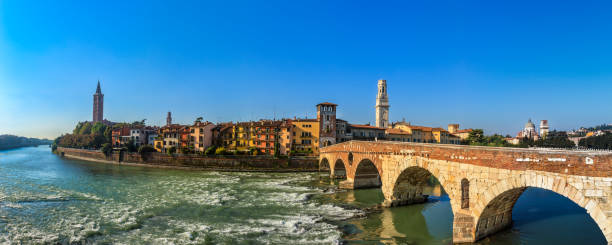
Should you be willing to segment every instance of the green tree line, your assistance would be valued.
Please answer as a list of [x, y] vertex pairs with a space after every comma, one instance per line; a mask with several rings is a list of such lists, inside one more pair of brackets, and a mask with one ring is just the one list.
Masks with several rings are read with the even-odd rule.
[[52, 141], [47, 139], [42, 139], [22, 137], [13, 135], [0, 135], [0, 150], [12, 149], [15, 148], [33, 146], [43, 145], [47, 145], [52, 143]]

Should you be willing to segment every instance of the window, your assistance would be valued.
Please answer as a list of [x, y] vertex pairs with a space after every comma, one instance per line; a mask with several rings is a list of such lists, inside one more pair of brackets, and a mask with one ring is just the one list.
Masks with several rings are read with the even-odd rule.
[[468, 180], [464, 178], [461, 182], [461, 192], [462, 190], [461, 199], [461, 208], [464, 209], [469, 209], [469, 182]]

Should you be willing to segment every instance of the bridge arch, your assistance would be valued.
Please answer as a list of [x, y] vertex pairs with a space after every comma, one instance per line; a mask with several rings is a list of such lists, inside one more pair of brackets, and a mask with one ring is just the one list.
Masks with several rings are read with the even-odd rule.
[[478, 240], [512, 226], [512, 211], [518, 199], [528, 187], [533, 187], [551, 191], [565, 197], [581, 207], [584, 208], [600, 229], [608, 242], [612, 244], [612, 233], [611, 229], [612, 221], [607, 218], [602, 208], [598, 202], [590, 198], [585, 197], [583, 192], [570, 184], [566, 183], [564, 178], [544, 176], [533, 176], [531, 177], [542, 181], [530, 181], [523, 177], [516, 177], [500, 181], [487, 189], [480, 198], [473, 211], [476, 223], [474, 232], [475, 240]]
[[341, 179], [346, 179], [347, 177], [347, 167], [343, 160], [340, 158], [336, 159], [336, 160], [333, 165], [332, 176], [331, 175], [332, 178]]
[[385, 201], [383, 205], [387, 207], [400, 206], [418, 203], [422, 203], [427, 202], [428, 196], [423, 194], [424, 189], [432, 177], [436, 178], [440, 182], [440, 186], [444, 189], [443, 185], [437, 176], [427, 169], [419, 166], [409, 166], [411, 167], [404, 168], [394, 180], [391, 186], [392, 190], [391, 193], [386, 193]]
[[325, 157], [323, 157], [319, 162], [319, 171], [329, 171], [331, 170], [331, 166], [328, 159]]
[[360, 188], [366, 188], [379, 187], [382, 185], [381, 176], [381, 172], [374, 162], [367, 158], [362, 158], [358, 163], [355, 168], [353, 180], [353, 188], [357, 189]]

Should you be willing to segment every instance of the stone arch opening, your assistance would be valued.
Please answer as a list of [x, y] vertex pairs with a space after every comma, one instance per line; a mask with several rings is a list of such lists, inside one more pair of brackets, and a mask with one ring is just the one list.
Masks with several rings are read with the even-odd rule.
[[376, 188], [382, 185], [380, 174], [378, 169], [372, 161], [368, 159], [362, 159], [358, 164], [355, 171], [354, 184], [353, 189], [363, 188]]
[[320, 175], [322, 173], [328, 174], [330, 177], [332, 173], [331, 171], [331, 167], [329, 162], [327, 158], [323, 157], [319, 163], [319, 171]]
[[[518, 223], [521, 224], [528, 224], [534, 222], [540, 222], [548, 218], [555, 218], [571, 213], [584, 218], [578, 218], [582, 221], [578, 227], [568, 223], [567, 226], [567, 232], [559, 231], [555, 231], [555, 235], [550, 237], [560, 240], [557, 242], [570, 244], [575, 243], [602, 244], [606, 244], [606, 238], [603, 233], [601, 224], [595, 221], [593, 213], [589, 212], [581, 205], [571, 198], [563, 196], [554, 191], [547, 188], [535, 187], [519, 187], [506, 190], [499, 194], [489, 201], [477, 219], [475, 234], [475, 239], [478, 240], [507, 229]], [[581, 232], [574, 230], [579, 228], [585, 230]], [[520, 207], [519, 214], [517, 214], [517, 206], [521, 206]], [[551, 203], [550, 199], [559, 203]], [[576, 239], [574, 242], [566, 239]], [[593, 239], [587, 242], [586, 239]], [[536, 230], [531, 232], [538, 233]]]
[[430, 194], [434, 196], [439, 196], [441, 197], [445, 195], [444, 189], [438, 178], [433, 175], [430, 171], [421, 167], [415, 166], [404, 169], [397, 178], [392, 188], [392, 193], [386, 195], [384, 206], [389, 207], [400, 206], [427, 202]]
[[346, 167], [342, 159], [337, 159], [337, 160], [334, 165], [333, 178], [336, 179], [346, 180], [347, 176], [346, 171]]

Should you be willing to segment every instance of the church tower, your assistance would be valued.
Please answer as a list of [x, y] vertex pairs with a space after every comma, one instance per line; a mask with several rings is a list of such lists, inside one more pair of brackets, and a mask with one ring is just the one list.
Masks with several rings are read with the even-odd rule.
[[376, 126], [383, 128], [390, 128], [389, 119], [389, 104], [387, 90], [387, 85], [386, 80], [378, 80], [378, 92], [376, 102]]
[[98, 82], [96, 92], [93, 96], [93, 122], [100, 122], [104, 121], [103, 114], [104, 94], [101, 93], [100, 83], [99, 79]]
[[169, 126], [172, 124], [172, 119], [171, 112], [168, 112], [167, 117], [166, 119], [167, 123], [166, 125]]

